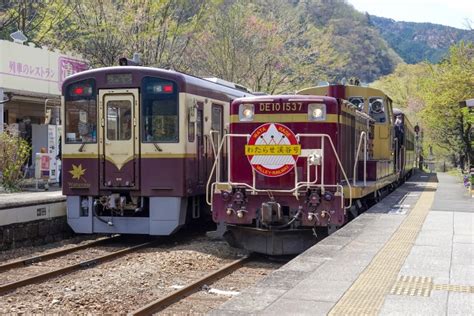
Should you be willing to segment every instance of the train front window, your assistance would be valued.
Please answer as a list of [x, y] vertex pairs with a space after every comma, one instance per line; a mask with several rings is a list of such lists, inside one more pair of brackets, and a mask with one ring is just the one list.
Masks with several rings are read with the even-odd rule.
[[378, 123], [382, 123], [386, 122], [386, 111], [383, 98], [379, 97], [371, 97], [370, 99], [369, 97], [369, 102], [370, 116]]
[[85, 80], [80, 82], [69, 85], [66, 90], [65, 101], [65, 127], [66, 143], [97, 143], [97, 107], [95, 87], [95, 80]]
[[107, 102], [107, 140], [130, 140], [132, 132], [131, 102], [127, 100], [121, 100], [119, 101], [111, 101]]
[[142, 142], [179, 142], [178, 102], [178, 93], [176, 84], [170, 81], [158, 78], [148, 77], [144, 77], [142, 85]]

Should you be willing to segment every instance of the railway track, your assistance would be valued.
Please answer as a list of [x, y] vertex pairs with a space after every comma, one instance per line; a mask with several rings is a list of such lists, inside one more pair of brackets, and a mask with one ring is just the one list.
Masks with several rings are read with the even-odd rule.
[[[116, 250], [116, 243], [111, 247], [92, 247], [43, 264], [44, 258], [36, 259], [29, 258], [16, 263], [11, 262], [10, 273], [0, 273], [0, 305], [0, 313], [16, 312], [21, 313], [90, 313], [94, 314], [113, 313], [132, 313], [137, 307], [144, 306], [139, 310], [134, 311], [136, 315], [147, 314], [164, 309], [164, 313], [177, 310], [181, 313], [189, 314], [197, 310], [201, 314], [213, 309], [230, 298], [229, 292], [237, 293], [256, 282], [283, 264], [276, 265], [260, 256], [244, 257], [242, 252], [229, 248], [225, 242], [212, 240], [196, 234], [192, 238], [187, 233], [185, 237], [159, 238], [159, 245], [143, 244], [136, 244], [130, 250], [124, 249], [117, 251], [112, 256], [123, 254], [128, 251], [132, 252], [142, 247], [147, 248], [116, 260], [111, 260], [108, 255], [101, 259], [92, 257], [107, 251]], [[85, 269], [107, 260], [111, 262], [94, 269]], [[76, 270], [77, 272], [66, 277], [58, 277], [58, 275], [65, 275]], [[56, 271], [41, 273], [54, 268], [61, 268]], [[28, 263], [36, 260], [41, 261], [30, 265]], [[67, 268], [65, 263], [75, 263]], [[36, 282], [35, 286], [24, 286]], [[31, 278], [24, 277], [31, 274]]]
[[140, 316], [150, 315], [160, 311], [197, 291], [204, 285], [210, 284], [230, 274], [252, 260], [252, 255], [247, 255], [226, 265], [218, 270], [207, 275], [176, 291], [162, 298], [160, 298], [149, 303], [141, 308], [131, 312], [131, 315]]
[[[151, 246], [157, 242], [155, 241], [151, 241], [127, 247], [121, 249], [104, 255], [99, 256], [73, 264], [68, 265], [46, 272], [38, 274], [15, 281], [0, 285], [0, 295], [24, 286], [46, 280], [82, 269], [91, 267], [102, 263], [125, 255], [143, 248]], [[51, 252], [46, 254], [25, 259], [17, 260], [6, 264], [0, 265], [0, 273], [13, 269], [28, 266], [41, 261], [49, 260], [70, 254], [80, 250], [91, 248], [108, 242], [120, 240], [119, 236], [114, 236], [116, 237], [104, 238], [82, 245], [66, 249]]]
[[0, 273], [1, 273], [10, 269], [17, 268], [25, 266], [42, 261], [48, 260], [62, 256], [73, 252], [91, 247], [91, 246], [103, 244], [119, 237], [120, 236], [114, 236], [112, 237], [104, 237], [82, 245], [54, 251], [41, 255], [23, 259], [16, 260], [11, 262], [0, 265]]

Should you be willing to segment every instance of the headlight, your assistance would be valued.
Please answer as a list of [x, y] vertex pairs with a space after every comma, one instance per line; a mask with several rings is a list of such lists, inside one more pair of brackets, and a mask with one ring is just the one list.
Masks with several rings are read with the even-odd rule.
[[252, 104], [240, 104], [239, 107], [239, 120], [242, 121], [253, 121], [254, 117], [254, 105]]
[[326, 120], [326, 105], [324, 104], [309, 104], [308, 107], [308, 120], [313, 121], [322, 121]]

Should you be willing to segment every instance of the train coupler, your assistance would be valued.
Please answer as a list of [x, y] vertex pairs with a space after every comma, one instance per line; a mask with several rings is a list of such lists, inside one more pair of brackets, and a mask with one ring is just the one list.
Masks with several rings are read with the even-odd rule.
[[268, 201], [270, 202], [265, 202], [261, 204], [261, 221], [263, 224], [268, 225], [274, 223], [281, 223], [283, 219], [282, 209], [280, 204], [274, 201]]

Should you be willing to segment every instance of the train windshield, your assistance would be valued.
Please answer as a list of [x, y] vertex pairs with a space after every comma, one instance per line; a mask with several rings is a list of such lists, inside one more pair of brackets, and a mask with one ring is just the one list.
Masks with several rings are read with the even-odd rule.
[[178, 96], [177, 85], [173, 82], [159, 78], [145, 77], [142, 84], [142, 142], [179, 142], [178, 109]]
[[130, 100], [116, 100], [107, 102], [107, 140], [130, 140], [132, 133], [132, 120], [131, 116], [132, 106]]
[[97, 106], [95, 86], [95, 80], [85, 80], [69, 85], [66, 90], [65, 103], [65, 127], [66, 143], [97, 143]]

